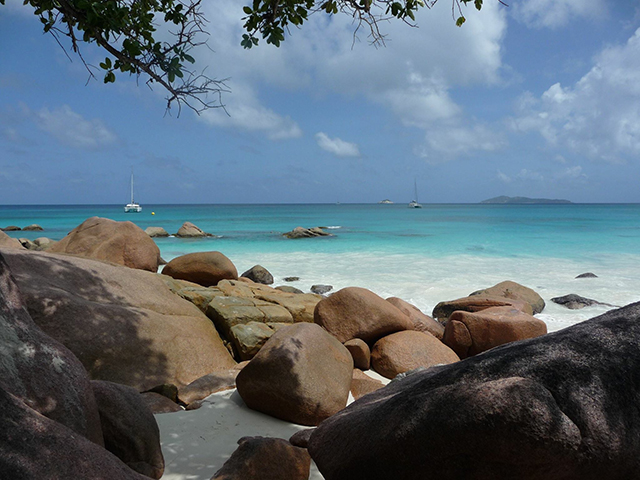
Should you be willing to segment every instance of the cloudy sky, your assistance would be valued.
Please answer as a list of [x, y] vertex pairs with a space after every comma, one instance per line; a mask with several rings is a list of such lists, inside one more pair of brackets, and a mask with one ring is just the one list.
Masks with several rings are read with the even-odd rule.
[[[640, 202], [640, 4], [635, 0], [513, 0], [506, 6], [487, 0], [481, 13], [466, 8], [467, 21], [462, 28], [455, 27], [450, 0], [440, 0], [432, 10], [424, 9], [417, 17], [418, 29], [397, 22], [380, 25], [388, 39], [384, 48], [371, 47], [363, 31], [355, 41], [350, 17], [316, 15], [300, 30], [295, 29], [279, 49], [265, 44], [248, 51], [240, 47], [243, 1], [205, 0], [210, 46], [195, 52], [197, 65], [213, 77], [226, 79], [230, 92], [223, 97], [228, 114], [218, 108], [199, 116], [187, 110], [165, 115], [164, 93], [123, 77], [110, 86], [89, 78], [86, 69], [76, 57], [69, 59], [50, 35], [43, 34], [38, 20], [20, 0], [9, 0], [0, 12], [0, 204], [126, 204], [131, 166], [136, 172], [137, 199], [142, 203], [284, 203], [410, 201], [416, 180], [421, 203], [476, 202], [498, 195], [563, 198], [578, 202]], [[88, 63], [97, 65], [105, 56], [86, 46], [83, 53]]]

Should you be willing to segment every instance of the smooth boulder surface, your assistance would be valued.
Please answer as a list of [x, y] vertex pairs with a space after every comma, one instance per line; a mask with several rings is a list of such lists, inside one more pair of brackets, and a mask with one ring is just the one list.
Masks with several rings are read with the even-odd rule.
[[417, 331], [401, 331], [384, 337], [377, 341], [371, 350], [371, 366], [376, 372], [385, 377], [391, 379], [397, 375], [421, 367], [429, 367], [434, 365], [454, 363], [459, 360], [458, 355], [449, 347], [445, 345], [431, 334]]
[[159, 264], [160, 252], [154, 241], [141, 229], [130, 221], [118, 222], [106, 218], [92, 217], [86, 220], [48, 250], [52, 253], [63, 253], [95, 259], [126, 266], [132, 268], [156, 272]]
[[191, 222], [184, 222], [176, 234], [177, 237], [187, 237], [185, 238], [194, 237], [207, 237], [213, 235], [205, 232]]
[[511, 306], [528, 314], [533, 316], [533, 310], [530, 304], [521, 300], [508, 299], [504, 297], [489, 295], [479, 294], [448, 301], [439, 302], [434, 308], [432, 316], [440, 321], [446, 321], [453, 312], [459, 310], [463, 311], [476, 312], [494, 307]]
[[547, 335], [502, 346], [463, 361], [414, 373], [362, 398], [325, 421], [310, 436], [309, 451], [326, 480], [360, 479], [385, 480], [389, 478], [455, 480], [462, 478], [540, 480], [637, 480], [640, 463], [640, 304], [636, 303]]
[[358, 287], [346, 287], [320, 301], [316, 306], [314, 314], [314, 321], [325, 329], [343, 343], [354, 338], [359, 338], [370, 344], [372, 344], [383, 336], [402, 330], [413, 330], [413, 324], [409, 318], [397, 308], [371, 291]]
[[389, 302], [403, 312], [413, 322], [415, 331], [427, 332], [441, 340], [444, 333], [444, 326], [429, 316], [425, 314], [413, 305], [397, 297], [392, 297], [385, 299]]
[[466, 358], [483, 352], [497, 346], [511, 342], [540, 336], [547, 333], [547, 327], [544, 321], [522, 312], [512, 307], [493, 307], [476, 313], [457, 311], [450, 316], [445, 329], [443, 342], [451, 348], [461, 358]]
[[534, 314], [542, 312], [545, 306], [545, 302], [539, 294], [532, 289], [524, 286], [512, 281], [503, 281], [494, 286], [487, 289], [481, 290], [471, 293], [471, 296], [476, 295], [486, 295], [503, 297], [509, 299], [523, 301], [531, 305]]
[[187, 405], [203, 399], [214, 393], [235, 388], [235, 381], [240, 369], [237, 367], [228, 370], [211, 373], [195, 380], [187, 386], [179, 389], [178, 397], [181, 402]]
[[101, 446], [96, 444], [64, 425], [40, 414], [0, 386], [0, 403], [2, 410], [0, 417], [0, 475], [3, 480], [40, 480], [45, 479], [68, 480], [82, 480], [86, 479], [97, 480], [148, 480], [148, 478], [134, 471], [114, 455]]
[[370, 368], [371, 354], [370, 348], [367, 343], [362, 340], [357, 338], [346, 341], [344, 345], [349, 351], [352, 356], [354, 363], [354, 367], [361, 370], [367, 370]]
[[3, 253], [22, 292], [29, 313], [35, 322], [43, 331], [69, 348], [82, 363], [92, 379], [111, 381], [131, 386], [143, 391], [164, 383], [185, 385], [202, 376], [217, 370], [230, 368], [236, 365], [211, 322], [199, 309], [171, 292], [160, 275], [77, 257], [38, 252], [8, 250]]
[[0, 231], [0, 249], [10, 248], [11, 249], [23, 249], [25, 248], [18, 239], [11, 237], [2, 231]]
[[176, 279], [189, 281], [207, 287], [216, 285], [222, 280], [226, 279], [237, 280], [238, 276], [237, 269], [230, 259], [221, 253], [216, 251], [190, 253], [177, 257], [172, 260], [163, 268], [162, 273]]
[[249, 279], [256, 283], [270, 285], [274, 283], [273, 275], [265, 268], [260, 265], [256, 265], [248, 270], [244, 272], [241, 276]]
[[238, 392], [248, 407], [283, 420], [304, 425], [315, 425], [334, 414], [346, 406], [352, 377], [353, 361], [349, 352], [342, 344], [316, 324], [298, 323], [278, 330], [265, 344], [259, 352], [243, 369], [236, 378], [236, 383]]
[[354, 367], [352, 378], [351, 389], [351, 393], [356, 400], [367, 394], [384, 387], [384, 384], [379, 380], [370, 377], [360, 369]]
[[44, 333], [31, 318], [25, 308], [22, 295], [3, 256], [0, 254], [0, 385], [35, 411], [67, 427], [76, 434], [83, 436], [99, 445], [104, 445], [98, 410], [88, 375], [79, 360], [62, 344]]
[[211, 480], [307, 480], [309, 477], [311, 460], [306, 449], [294, 446], [289, 441], [278, 438], [254, 437], [243, 437], [238, 442], [239, 446], [218, 472], [213, 476]]
[[144, 230], [146, 234], [153, 238], [158, 237], [167, 237], [171, 236], [169, 234], [164, 228], [160, 227], [148, 227]]
[[132, 469], [150, 478], [158, 479], [162, 476], [164, 469], [164, 461], [161, 449], [159, 428], [151, 411], [144, 402], [140, 394], [132, 387], [104, 381], [92, 381], [92, 386], [98, 406], [106, 449], [118, 457]]
[[37, 224], [33, 224], [26, 226], [21, 230], [26, 231], [42, 231], [44, 230], [43, 227]]

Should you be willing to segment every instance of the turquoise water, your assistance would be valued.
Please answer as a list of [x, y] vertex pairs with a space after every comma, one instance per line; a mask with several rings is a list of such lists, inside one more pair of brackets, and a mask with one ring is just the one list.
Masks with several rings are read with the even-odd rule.
[[[326, 283], [338, 288], [352, 284], [369, 288], [384, 296], [400, 296], [429, 312], [438, 301], [464, 296], [477, 289], [509, 278], [536, 289], [547, 301], [553, 296], [575, 293], [618, 305], [640, 300], [640, 205], [425, 205], [423, 209], [408, 209], [405, 204], [389, 205], [328, 204], [324, 205], [145, 205], [141, 214], [124, 214], [121, 205], [77, 206], [0, 206], [0, 226], [40, 224], [45, 232], [7, 232], [12, 236], [32, 239], [41, 236], [58, 239], [87, 218], [95, 216], [132, 221], [142, 228], [159, 225], [174, 234], [186, 220], [217, 236], [209, 239], [156, 239], [165, 260], [194, 251], [218, 250], [229, 256], [241, 272], [258, 263], [269, 269], [280, 283], [285, 276], [300, 276], [301, 280], [293, 285], [306, 289], [315, 283]], [[553, 330], [605, 311], [599, 307], [571, 312], [548, 302], [549, 306], [541, 316]], [[309, 227], [320, 226], [330, 227], [334, 237], [294, 240], [285, 239], [281, 234], [297, 226]], [[600, 277], [589, 281], [575, 279], [575, 275], [592, 270]]]

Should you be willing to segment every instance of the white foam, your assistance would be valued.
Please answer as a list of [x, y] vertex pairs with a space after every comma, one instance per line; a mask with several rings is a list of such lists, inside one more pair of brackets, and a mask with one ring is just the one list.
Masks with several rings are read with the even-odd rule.
[[[505, 280], [511, 280], [532, 288], [542, 296], [547, 305], [543, 313], [537, 316], [546, 322], [551, 332], [604, 313], [612, 307], [600, 306], [587, 307], [581, 310], [571, 310], [551, 302], [551, 298], [572, 293], [614, 305], [621, 306], [640, 300], [640, 256], [624, 255], [580, 261], [555, 258], [523, 257], [494, 258], [463, 255], [435, 258], [417, 254], [386, 254], [371, 252], [343, 253], [326, 253], [292, 252], [293, 253], [236, 254], [231, 258], [240, 271], [251, 268], [259, 255], [259, 263], [271, 272], [277, 285], [285, 284], [283, 277], [294, 276], [301, 277], [295, 286], [308, 292], [313, 284], [328, 284], [334, 287], [333, 291], [349, 286], [365, 287], [384, 297], [397, 296], [415, 305], [429, 315], [438, 302], [466, 296], [476, 290], [488, 287]], [[587, 271], [596, 273], [598, 278], [575, 279], [576, 276]]]

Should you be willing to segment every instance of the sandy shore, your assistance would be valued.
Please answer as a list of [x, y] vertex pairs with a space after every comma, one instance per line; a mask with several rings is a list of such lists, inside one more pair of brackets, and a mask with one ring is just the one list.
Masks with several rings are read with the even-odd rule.
[[[288, 423], [250, 409], [245, 405], [237, 391], [233, 389], [211, 395], [204, 400], [202, 407], [196, 410], [156, 415], [156, 419], [160, 429], [162, 446], [165, 462], [165, 471], [162, 480], [210, 480], [237, 447], [237, 441], [244, 436], [263, 436], [287, 439], [296, 432], [310, 427]], [[312, 462], [310, 480], [322, 480], [323, 477]], [[381, 381], [386, 384], [390, 381], [369, 370], [368, 375]], [[350, 394], [349, 403], [354, 400]]]

